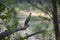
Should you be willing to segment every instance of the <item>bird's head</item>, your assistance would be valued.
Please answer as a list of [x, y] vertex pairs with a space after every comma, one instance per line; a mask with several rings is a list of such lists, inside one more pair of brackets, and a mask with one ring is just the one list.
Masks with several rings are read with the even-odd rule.
[[31, 11], [29, 15], [33, 14], [31, 13]]

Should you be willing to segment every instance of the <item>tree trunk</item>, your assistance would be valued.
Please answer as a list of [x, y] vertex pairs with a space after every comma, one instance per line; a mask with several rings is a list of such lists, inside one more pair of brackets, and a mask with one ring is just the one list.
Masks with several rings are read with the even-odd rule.
[[60, 40], [60, 35], [59, 30], [59, 26], [57, 14], [57, 9], [56, 0], [51, 0], [52, 2], [53, 12], [52, 10], [53, 21], [55, 33], [56, 40]]

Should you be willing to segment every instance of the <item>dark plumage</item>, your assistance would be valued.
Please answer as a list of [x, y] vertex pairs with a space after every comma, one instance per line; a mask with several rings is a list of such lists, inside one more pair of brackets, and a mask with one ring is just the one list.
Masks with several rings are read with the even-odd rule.
[[31, 16], [31, 12], [28, 17], [26, 19], [24, 25], [27, 25], [30, 20]]

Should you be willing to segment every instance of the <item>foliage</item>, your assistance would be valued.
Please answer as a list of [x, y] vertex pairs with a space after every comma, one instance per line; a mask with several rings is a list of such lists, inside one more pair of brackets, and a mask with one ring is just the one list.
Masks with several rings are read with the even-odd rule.
[[0, 3], [0, 12], [2, 12], [5, 8], [6, 6], [4, 4]]
[[16, 1], [14, 0], [1, 0], [3, 1], [0, 1], [6, 5], [10, 5], [14, 3]]
[[[0, 4], [0, 10], [3, 10], [0, 12], [1, 14], [0, 15], [1, 20], [2, 18], [3, 23], [1, 24], [5, 25], [6, 29], [5, 31], [8, 31], [16, 29], [19, 25], [20, 27], [19, 21], [18, 23], [18, 19], [16, 19], [16, 11], [15, 13], [14, 8], [9, 8], [5, 7], [5, 5], [1, 3]], [[2, 12], [4, 12], [2, 11], [6, 8], [5, 12], [3, 13], [1, 13]], [[9, 40], [9, 37], [6, 37], [6, 40]], [[17, 21], [14, 21], [15, 20]], [[1, 40], [1, 39], [0, 38], [0, 40]]]

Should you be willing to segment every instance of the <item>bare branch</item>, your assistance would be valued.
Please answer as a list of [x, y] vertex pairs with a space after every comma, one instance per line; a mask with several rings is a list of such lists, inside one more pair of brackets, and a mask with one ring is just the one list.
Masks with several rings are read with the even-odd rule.
[[43, 30], [38, 32], [25, 36], [23, 39], [25, 39], [35, 35], [40, 33], [46, 30]]
[[12, 35], [10, 34], [14, 33], [18, 31], [25, 30], [30, 26], [28, 25], [24, 25], [24, 27], [15, 29], [15, 30], [8, 31], [2, 32], [0, 33], [0, 37], [5, 38], [7, 36]]

